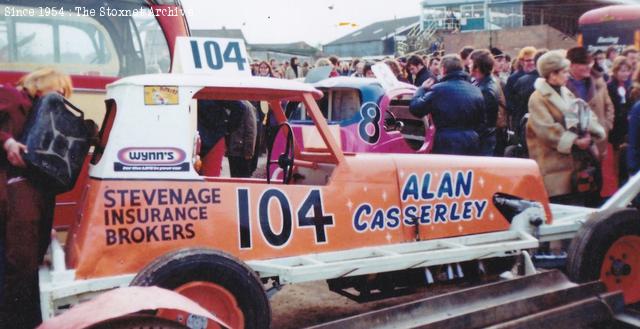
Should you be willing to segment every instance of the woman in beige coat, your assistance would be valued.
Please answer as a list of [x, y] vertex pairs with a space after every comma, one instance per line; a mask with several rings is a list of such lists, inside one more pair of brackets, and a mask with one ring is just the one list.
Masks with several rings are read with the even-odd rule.
[[534, 159], [539, 165], [545, 186], [552, 202], [568, 204], [583, 204], [585, 195], [573, 194], [571, 176], [574, 169], [574, 161], [572, 155], [572, 148], [586, 150], [590, 148], [592, 144], [605, 139], [606, 135], [604, 127], [598, 123], [597, 116], [592, 112], [588, 130], [590, 134], [580, 137], [575, 133], [566, 129], [565, 120], [565, 114], [570, 111], [570, 106], [575, 97], [565, 86], [568, 79], [568, 70], [569, 62], [564, 56], [564, 51], [551, 51], [540, 57], [536, 66], [541, 76], [535, 83], [535, 91], [529, 99], [529, 119], [527, 125], [526, 135], [530, 158]]

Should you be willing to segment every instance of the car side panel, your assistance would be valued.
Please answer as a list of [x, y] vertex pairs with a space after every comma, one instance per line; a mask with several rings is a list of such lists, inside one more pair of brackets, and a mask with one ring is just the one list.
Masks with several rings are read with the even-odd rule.
[[[223, 250], [243, 260], [267, 259], [404, 242], [416, 239], [412, 231], [406, 232], [399, 219], [391, 219], [377, 209], [387, 209], [398, 204], [398, 186], [394, 162], [381, 157], [374, 161], [353, 157], [347, 164], [338, 166], [334, 171], [329, 183], [323, 186], [268, 184], [259, 181], [213, 179], [209, 181], [160, 181], [90, 180], [85, 193], [86, 199], [77, 224], [73, 226], [67, 246], [67, 264], [76, 270], [77, 278], [89, 278], [137, 272], [154, 259], [166, 253], [183, 248], [200, 247]], [[363, 203], [371, 204], [371, 211], [363, 211], [355, 218], [355, 207]]]

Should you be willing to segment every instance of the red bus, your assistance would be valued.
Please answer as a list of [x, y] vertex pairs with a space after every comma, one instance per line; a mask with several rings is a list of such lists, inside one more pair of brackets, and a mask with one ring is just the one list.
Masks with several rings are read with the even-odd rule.
[[582, 15], [579, 20], [579, 25], [580, 33], [578, 37], [578, 43], [582, 46], [586, 47], [589, 51], [601, 50], [605, 51], [608, 47], [612, 46], [616, 47], [620, 51], [628, 46], [634, 46], [640, 50], [640, 5], [615, 5], [600, 8], [589, 11]]

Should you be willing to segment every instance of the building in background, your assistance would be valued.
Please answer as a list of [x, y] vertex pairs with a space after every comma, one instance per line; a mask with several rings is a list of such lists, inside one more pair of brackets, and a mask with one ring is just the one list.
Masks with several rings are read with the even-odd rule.
[[537, 25], [548, 25], [570, 36], [576, 35], [578, 28], [578, 20], [581, 15], [590, 10], [606, 5], [628, 3], [625, 0], [496, 0], [422, 0], [421, 5], [421, 30], [453, 30], [462, 32], [506, 29]]
[[396, 55], [398, 42], [404, 40], [411, 30], [419, 26], [419, 16], [414, 16], [377, 22], [364, 27], [345, 36], [331, 42], [323, 46], [323, 53], [326, 55], [336, 55], [340, 57], [361, 57], [392, 56]]
[[320, 54], [320, 50], [307, 44], [306, 42], [296, 42], [284, 44], [251, 44], [247, 42], [242, 30], [238, 29], [227, 29], [223, 27], [223, 29], [191, 30], [192, 36], [199, 37], [222, 38], [227, 38], [242, 39], [246, 46], [248, 52], [252, 59], [265, 60], [275, 59], [280, 62], [285, 61], [289, 61], [291, 57], [298, 57], [301, 64], [304, 60], [312, 63]]
[[313, 63], [320, 55], [320, 50], [307, 44], [306, 42], [301, 41], [299, 42], [280, 44], [249, 44], [249, 51], [253, 59], [265, 59], [263, 60], [275, 59], [279, 61], [288, 61], [292, 57], [298, 57], [300, 63], [306, 62]]

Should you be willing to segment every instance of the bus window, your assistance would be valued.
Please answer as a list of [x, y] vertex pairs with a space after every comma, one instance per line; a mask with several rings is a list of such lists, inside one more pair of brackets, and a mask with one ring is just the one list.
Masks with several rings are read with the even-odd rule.
[[[80, 16], [74, 11], [65, 10], [64, 15], [4, 16], [0, 16], [0, 71], [31, 71], [44, 65], [51, 65], [71, 75], [86, 75], [112, 77], [121, 77], [136, 74], [168, 72], [170, 67], [170, 55], [167, 41], [160, 25], [150, 8], [140, 8], [148, 5], [143, 2], [137, 3], [120, 3], [124, 8], [137, 10], [137, 14], [118, 16]], [[29, 5], [21, 6], [11, 5], [15, 10], [27, 10]], [[86, 8], [99, 10], [100, 2], [88, 6]], [[9, 5], [0, 5], [0, 12], [4, 12]]]
[[41, 64], [52, 63], [54, 62], [53, 26], [46, 24], [31, 22], [19, 22], [15, 24], [16, 37], [17, 41], [16, 48], [16, 56], [21, 61]]
[[170, 55], [168, 46], [164, 35], [155, 17], [150, 15], [134, 15], [132, 27], [135, 27], [135, 31], [139, 37], [134, 40], [134, 46], [137, 52], [140, 52], [144, 59], [146, 69], [146, 73], [165, 73], [169, 71], [170, 67]]
[[[51, 65], [69, 74], [88, 75], [117, 76], [119, 66], [113, 41], [109, 37], [109, 32], [93, 18], [77, 16], [72, 12], [65, 12], [65, 16], [6, 16], [0, 17], [0, 57], [4, 60], [0, 61], [0, 70], [9, 71], [31, 71], [44, 65]], [[7, 6], [0, 5], [0, 12]]]

